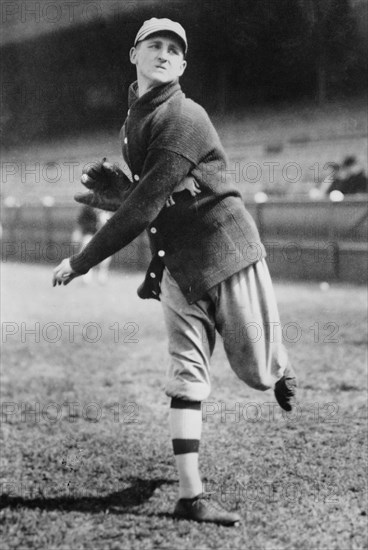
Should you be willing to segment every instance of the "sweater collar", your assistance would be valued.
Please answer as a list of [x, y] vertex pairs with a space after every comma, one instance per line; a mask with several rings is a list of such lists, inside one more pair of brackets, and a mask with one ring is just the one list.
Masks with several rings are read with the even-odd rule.
[[129, 108], [134, 107], [143, 107], [146, 109], [154, 109], [163, 103], [173, 95], [179, 91], [182, 91], [178, 80], [153, 88], [140, 97], [138, 95], [138, 85], [137, 80], [129, 86], [128, 101]]

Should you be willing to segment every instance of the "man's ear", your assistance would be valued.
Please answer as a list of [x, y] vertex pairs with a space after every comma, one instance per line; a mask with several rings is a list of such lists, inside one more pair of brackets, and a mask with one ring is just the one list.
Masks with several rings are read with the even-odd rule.
[[181, 71], [179, 76], [182, 76], [187, 66], [187, 61], [183, 59], [182, 63], [181, 64]]
[[137, 57], [137, 51], [136, 47], [132, 47], [130, 50], [129, 54], [131, 63], [136, 65], [137, 63], [136, 59]]

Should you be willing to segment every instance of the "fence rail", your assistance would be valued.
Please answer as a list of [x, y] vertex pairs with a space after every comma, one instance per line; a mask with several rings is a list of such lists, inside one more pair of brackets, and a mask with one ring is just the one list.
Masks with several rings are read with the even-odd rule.
[[[305, 280], [337, 280], [365, 284], [367, 279], [368, 263], [368, 205], [365, 197], [359, 196], [337, 203], [326, 201], [313, 202], [304, 200], [286, 200], [276, 199], [261, 203], [247, 203], [247, 207], [256, 221], [267, 250], [270, 270], [274, 277]], [[78, 244], [72, 241], [72, 232], [76, 224], [78, 205], [50, 204], [27, 206], [2, 206], [2, 262], [17, 261], [25, 263], [48, 263], [53, 265], [78, 250]], [[149, 262], [150, 254], [147, 236], [143, 234], [113, 257], [113, 267], [128, 270], [144, 270]]]

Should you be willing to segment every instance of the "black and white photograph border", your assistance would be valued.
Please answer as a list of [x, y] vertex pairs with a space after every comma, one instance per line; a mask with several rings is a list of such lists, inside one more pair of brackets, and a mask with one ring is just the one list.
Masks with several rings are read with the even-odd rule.
[[368, 237], [367, 194], [367, 0], [1, 0], [1, 429], [0, 528], [3, 549], [143, 549], [359, 550], [367, 547], [367, 266]]

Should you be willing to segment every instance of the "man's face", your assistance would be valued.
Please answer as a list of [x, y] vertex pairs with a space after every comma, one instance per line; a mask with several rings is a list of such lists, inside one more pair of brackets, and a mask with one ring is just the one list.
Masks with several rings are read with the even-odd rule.
[[183, 73], [186, 67], [183, 50], [179, 39], [176, 39], [175, 35], [167, 34], [158, 34], [150, 36], [131, 49], [130, 54], [130, 59], [132, 63], [136, 65], [138, 82], [143, 84], [147, 90], [173, 81], [180, 77]]

